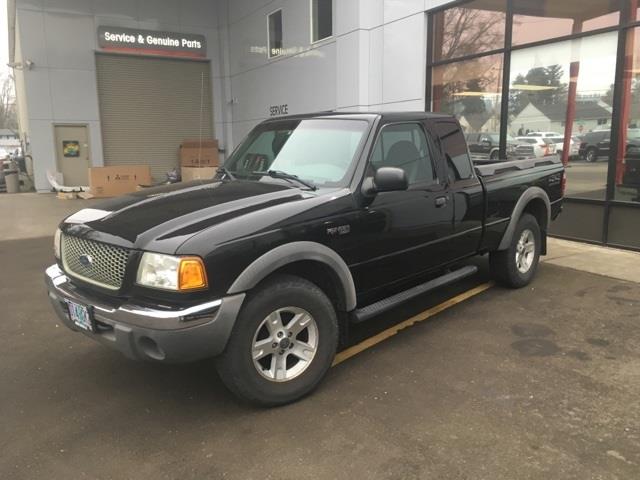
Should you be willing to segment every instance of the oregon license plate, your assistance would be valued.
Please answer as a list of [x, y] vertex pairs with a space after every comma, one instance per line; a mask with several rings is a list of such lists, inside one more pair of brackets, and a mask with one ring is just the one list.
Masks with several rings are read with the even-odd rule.
[[77, 304], [73, 302], [67, 301], [70, 318], [76, 326], [88, 331], [93, 332], [94, 328], [90, 310], [87, 306]]

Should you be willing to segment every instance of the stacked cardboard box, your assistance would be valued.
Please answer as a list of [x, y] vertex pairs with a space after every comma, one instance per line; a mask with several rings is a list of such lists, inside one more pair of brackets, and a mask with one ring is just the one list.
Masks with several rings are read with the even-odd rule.
[[99, 167], [89, 168], [89, 183], [91, 195], [96, 198], [112, 197], [133, 192], [137, 190], [138, 185], [149, 185], [152, 181], [150, 167], [147, 165], [123, 165], [119, 166]]
[[218, 147], [218, 142], [214, 139], [207, 139], [203, 140], [195, 139], [185, 139], [180, 146], [180, 159], [182, 180], [183, 182], [202, 179], [207, 180], [213, 178], [217, 170], [219, 164]]

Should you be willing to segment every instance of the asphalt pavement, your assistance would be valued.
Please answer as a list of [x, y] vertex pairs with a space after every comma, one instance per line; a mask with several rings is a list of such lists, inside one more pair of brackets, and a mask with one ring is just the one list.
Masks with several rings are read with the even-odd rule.
[[[640, 479], [640, 284], [544, 263], [531, 287], [515, 291], [493, 287], [387, 339], [332, 368], [317, 392], [295, 404], [275, 409], [255, 409], [238, 402], [221, 384], [210, 361], [178, 366], [134, 362], [58, 324], [50, 308], [43, 283], [43, 269], [53, 261], [50, 236], [0, 241], [0, 305], [0, 479], [31, 479], [335, 479]], [[431, 294], [378, 318], [354, 332], [354, 343], [487, 281], [486, 262], [480, 258], [481, 272], [459, 285]]]

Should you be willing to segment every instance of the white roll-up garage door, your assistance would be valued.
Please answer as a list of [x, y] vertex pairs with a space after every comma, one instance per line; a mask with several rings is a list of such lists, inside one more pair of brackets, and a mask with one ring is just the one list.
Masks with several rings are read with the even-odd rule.
[[210, 67], [209, 62], [199, 61], [105, 54], [96, 54], [97, 78], [103, 140], [104, 162], [107, 166], [120, 165], [149, 164], [155, 180], [164, 180], [166, 172], [179, 165], [179, 146], [185, 138], [211, 138], [213, 130]]

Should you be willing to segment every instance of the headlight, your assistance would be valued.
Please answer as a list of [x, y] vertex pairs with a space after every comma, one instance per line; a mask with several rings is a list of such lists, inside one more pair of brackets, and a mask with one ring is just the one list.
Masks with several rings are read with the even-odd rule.
[[181, 257], [145, 252], [141, 259], [137, 274], [136, 283], [142, 286], [161, 289], [179, 291], [185, 291], [206, 288], [208, 284], [205, 269], [202, 260], [198, 257]]
[[58, 227], [54, 235], [54, 254], [57, 259], [61, 259], [61, 231]]

